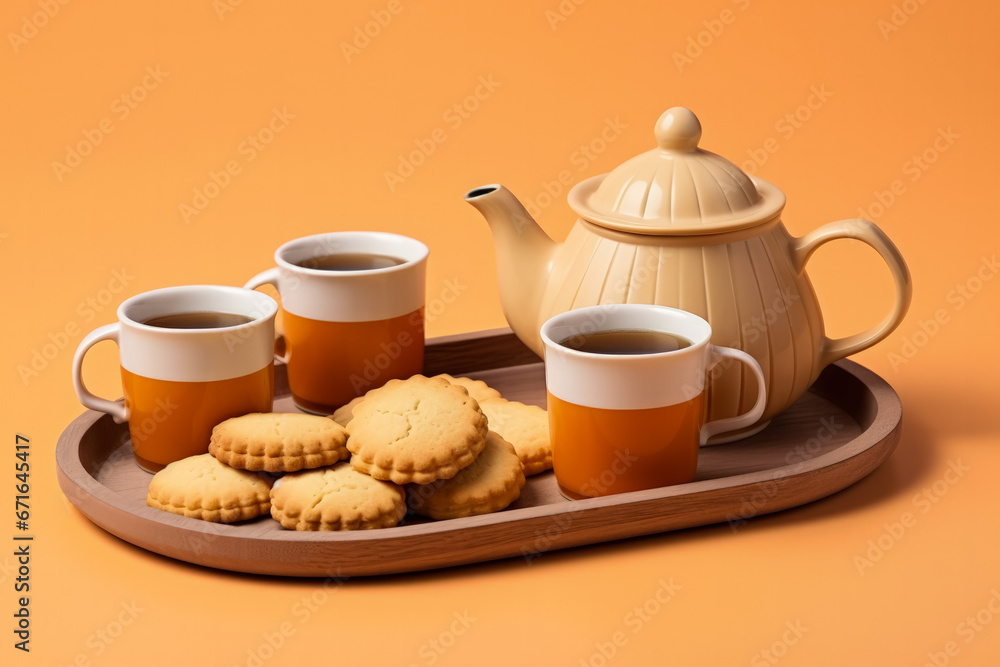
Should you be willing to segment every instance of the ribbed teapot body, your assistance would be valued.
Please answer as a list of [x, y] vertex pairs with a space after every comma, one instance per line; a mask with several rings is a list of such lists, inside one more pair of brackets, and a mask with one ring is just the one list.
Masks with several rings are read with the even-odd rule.
[[[713, 328], [712, 343], [745, 350], [761, 364], [769, 393], [765, 421], [794, 403], [818, 377], [823, 324], [814, 290], [805, 274], [794, 269], [790, 247], [792, 239], [779, 219], [755, 229], [726, 234], [676, 237], [633, 234], [608, 230], [579, 219], [555, 256], [536, 319], [537, 325], [530, 331], [515, 331], [523, 341], [540, 355], [542, 347], [537, 328], [549, 318], [561, 312], [598, 304], [637, 303], [657, 304], [683, 309], [705, 318]], [[748, 370], [734, 363], [711, 371], [707, 417], [713, 419], [734, 416], [750, 409], [756, 399], [756, 383]]]

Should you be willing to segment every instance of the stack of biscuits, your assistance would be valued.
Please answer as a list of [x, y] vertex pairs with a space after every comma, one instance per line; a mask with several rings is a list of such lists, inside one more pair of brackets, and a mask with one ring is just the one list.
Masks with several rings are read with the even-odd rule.
[[287, 530], [352, 530], [397, 526], [409, 511], [433, 519], [457, 518], [502, 510], [519, 498], [527, 476], [552, 468], [547, 415], [543, 409], [504, 399], [499, 392], [478, 380], [441, 375], [429, 378], [418, 374], [406, 380], [393, 380], [344, 406], [329, 417], [300, 414], [256, 413], [230, 419], [214, 427], [208, 453], [172, 463], [153, 477], [146, 500], [149, 506], [181, 515], [217, 522], [243, 521], [268, 513]]

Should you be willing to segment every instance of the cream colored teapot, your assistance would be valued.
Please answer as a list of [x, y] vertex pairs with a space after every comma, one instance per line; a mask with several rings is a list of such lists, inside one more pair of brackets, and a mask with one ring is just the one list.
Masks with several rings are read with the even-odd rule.
[[[580, 217], [562, 244], [553, 242], [507, 189], [497, 184], [471, 189], [464, 198], [484, 215], [494, 233], [503, 313], [517, 337], [541, 356], [540, 326], [554, 314], [594, 304], [649, 303], [681, 308], [709, 320], [713, 330], [712, 343], [742, 349], [756, 358], [764, 371], [768, 393], [767, 408], [760, 422], [736, 437], [744, 437], [763, 428], [769, 419], [797, 401], [828, 364], [876, 344], [894, 330], [904, 316], [911, 299], [910, 274], [897, 248], [874, 222], [857, 218], [832, 222], [798, 239], [789, 234], [780, 218], [786, 198], [781, 190], [766, 181], [746, 174], [730, 161], [697, 147], [703, 130], [697, 117], [686, 107], [673, 107], [660, 116], [654, 131], [659, 147], [632, 158], [610, 172], [577, 183], [568, 194], [569, 204]], [[827, 338], [818, 301], [804, 268], [811, 254], [825, 242], [843, 238], [857, 239], [873, 247], [888, 264], [895, 282], [896, 298], [892, 312], [873, 329], [845, 338]], [[736, 364], [713, 371], [709, 391], [710, 419], [729, 417], [748, 411], [756, 399], [756, 382], [746, 369]]]

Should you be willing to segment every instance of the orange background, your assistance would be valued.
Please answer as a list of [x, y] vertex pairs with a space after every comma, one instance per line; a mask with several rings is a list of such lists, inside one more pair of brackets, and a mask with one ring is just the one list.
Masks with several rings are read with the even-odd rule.
[[[70, 2], [44, 22], [39, 0], [6, 0], [0, 13], [3, 105], [0, 246], [5, 286], [3, 438], [32, 437], [33, 525], [32, 654], [11, 649], [12, 557], [0, 556], [4, 664], [243, 664], [285, 622], [295, 631], [264, 664], [432, 664], [602, 664], [595, 647], [624, 630], [627, 641], [607, 664], [771, 664], [761, 652], [777, 644], [780, 665], [923, 664], [953, 640], [959, 650], [949, 665], [995, 665], [1000, 654], [1000, 616], [969, 636], [958, 627], [1000, 591], [1000, 532], [996, 508], [999, 279], [987, 280], [968, 298], [955, 296], [996, 254], [1000, 233], [991, 201], [997, 186], [999, 10], [992, 2], [852, 1], [819, 3], [712, 0], [701, 3], [587, 1], [550, 26], [560, 2], [435, 3], [410, 1], [349, 62], [342, 49], [389, 1], [340, 3], [240, 3], [220, 15], [221, 2], [134, 3]], [[784, 221], [796, 235], [863, 209], [891, 236], [909, 262], [916, 294], [908, 318], [887, 341], [855, 357], [893, 383], [905, 406], [904, 438], [888, 463], [852, 488], [804, 508], [753, 520], [736, 533], [723, 525], [546, 555], [529, 566], [519, 559], [440, 572], [349, 582], [327, 593], [320, 583], [233, 575], [181, 564], [131, 547], [96, 528], [68, 504], [57, 487], [53, 451], [59, 433], [81, 410], [69, 382], [73, 350], [86, 330], [111, 321], [118, 302], [140, 291], [180, 283], [238, 284], [269, 265], [274, 247], [296, 236], [337, 229], [381, 229], [417, 236], [432, 248], [427, 294], [433, 299], [452, 281], [462, 286], [458, 300], [428, 324], [431, 336], [503, 326], [488, 226], [461, 198], [468, 188], [497, 180], [534, 203], [563, 169], [577, 180], [604, 172], [653, 145], [652, 124], [663, 110], [679, 103], [696, 110], [704, 126], [702, 145], [742, 165], [766, 144], [774, 151], [755, 171], [789, 195]], [[821, 297], [829, 334], [844, 335], [872, 326], [891, 305], [888, 270], [860, 243], [840, 242], [818, 252], [807, 268]], [[101, 395], [120, 395], [114, 345], [105, 342], [87, 359], [87, 382]], [[438, 127], [447, 139], [392, 192], [384, 175]], [[241, 171], [187, 224], [180, 209], [233, 159]], [[855, 561], [907, 511], [917, 520], [873, 566], [859, 573]], [[635, 633], [625, 617], [655, 593], [662, 578], [683, 588]], [[52, 167], [103, 121], [114, 129], [68, 174]], [[268, 124], [276, 107], [294, 116], [251, 161], [239, 145]], [[553, 238], [562, 239], [574, 218], [560, 193], [538, 218]], [[460, 124], [446, 111], [475, 91], [481, 76], [497, 85]], [[428, 648], [465, 611], [476, 619], [442, 655]], [[98, 637], [132, 601], [143, 611], [110, 645]], [[23, 379], [18, 369], [54, 338], [63, 345], [36, 375]], [[608, 119], [627, 126], [591, 160], [577, 152], [599, 136]], [[797, 128], [781, 121], [809, 101], [812, 86], [830, 93]], [[125, 115], [120, 97], [142, 84], [148, 66], [163, 73]], [[936, 482], [948, 490], [922, 514], [914, 497]], [[951, 460], [969, 468], [952, 486], [943, 482]], [[782, 645], [788, 623], [808, 628], [795, 643]], [[12, 474], [2, 478], [3, 507], [13, 507]], [[918, 334], [936, 313], [945, 320], [930, 337]], [[913, 171], [913, 154], [935, 158], [926, 170]], [[8, 541], [14, 518], [4, 512], [0, 537]], [[673, 55], [688, 48], [695, 57], [679, 68]], [[873, 207], [899, 179], [893, 203]], [[316, 611], [298, 613], [311, 597]], [[913, 352], [904, 364], [889, 355]]]

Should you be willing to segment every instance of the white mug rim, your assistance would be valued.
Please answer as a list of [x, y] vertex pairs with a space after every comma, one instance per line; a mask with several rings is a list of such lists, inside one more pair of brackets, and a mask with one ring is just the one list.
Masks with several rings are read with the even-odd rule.
[[[291, 272], [313, 276], [348, 278], [352, 276], [363, 276], [392, 273], [406, 270], [426, 260], [429, 255], [429, 248], [422, 241], [403, 235], [390, 232], [359, 230], [329, 232], [300, 237], [286, 242], [277, 248], [274, 254], [275, 263], [280, 267]], [[402, 263], [387, 267], [346, 271], [330, 271], [300, 266], [285, 259], [284, 255], [308, 242], [318, 242], [323, 239], [333, 237], [351, 237], [372, 239], [375, 244], [380, 240], [393, 239], [413, 246], [414, 254]]]
[[[544, 344], [558, 350], [572, 358], [587, 359], [620, 359], [643, 360], [690, 354], [708, 346], [712, 335], [711, 325], [703, 318], [691, 312], [676, 308], [654, 304], [601, 304], [562, 312], [548, 319], [541, 327], [540, 334]], [[703, 335], [697, 340], [692, 340], [690, 346], [668, 351], [639, 354], [613, 354], [581, 351], [567, 346], [553, 339], [549, 333], [554, 327], [567, 324], [566, 320], [586, 318], [596, 312], [637, 312], [668, 311], [704, 327]], [[664, 327], [650, 326], [645, 328], [677, 336], [685, 335]], [[620, 327], [604, 326], [594, 329], [593, 333], [620, 330]]]
[[[278, 310], [278, 304], [274, 299], [264, 293], [233, 286], [199, 284], [167, 287], [150, 290], [130, 297], [119, 305], [116, 314], [120, 323], [139, 330], [168, 335], [203, 335], [209, 332], [219, 332], [223, 334], [253, 327], [274, 318]], [[256, 301], [262, 308], [249, 313], [245, 308], [239, 314], [254, 318], [247, 322], [232, 326], [183, 329], [174, 329], [148, 325], [135, 319], [128, 315], [128, 310], [145, 301], [188, 293], [204, 293], [211, 292], [231, 296], [234, 303], [239, 299], [250, 299]], [[191, 311], [163, 312], [153, 317], [159, 317]], [[219, 310], [215, 312], [231, 312]]]

